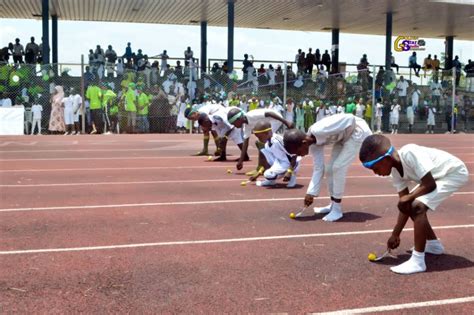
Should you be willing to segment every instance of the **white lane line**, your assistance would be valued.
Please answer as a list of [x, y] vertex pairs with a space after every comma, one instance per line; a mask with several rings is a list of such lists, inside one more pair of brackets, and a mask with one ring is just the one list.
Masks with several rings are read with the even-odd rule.
[[[8, 162], [8, 161], [12, 162], [23, 161], [55, 161], [84, 160], [88, 161], [93, 160], [129, 160], [152, 159], [199, 159], [204, 157], [190, 156], [169, 156], [165, 157], [161, 156], [157, 156], [137, 157], [133, 156], [131, 157], [88, 157], [66, 158], [28, 158], [18, 159], [14, 158], [6, 159], [0, 159], [0, 161]], [[473, 153], [463, 153], [463, 155], [474, 155], [474, 151]], [[329, 157], [331, 154], [325, 154], [325, 157]]]
[[[168, 180], [146, 181], [133, 181], [111, 182], [87, 182], [65, 183], [48, 183], [40, 184], [42, 183], [30, 184], [0, 184], [0, 187], [16, 188], [31, 187], [56, 187], [79, 186], [85, 186], [118, 185], [130, 185], [153, 184], [173, 184], [196, 183], [226, 182], [241, 182], [243, 178], [228, 178], [224, 179], [206, 179], [184, 180]], [[381, 179], [385, 180], [384, 178], [375, 176], [364, 176], [346, 176], [346, 178], [369, 179]], [[304, 180], [311, 179], [311, 177], [298, 177], [298, 179], [302, 179]], [[474, 174], [470, 174], [469, 176], [474, 176]]]
[[[167, 202], [154, 202], [144, 203], [122, 204], [94, 205], [85, 205], [79, 206], [79, 205], [44, 207], [7, 208], [0, 209], [0, 213], [7, 212], [34, 211], [66, 210], [75, 209], [90, 209], [113, 208], [141, 207], [164, 206], [187, 205], [219, 204], [243, 203], [264, 202], [291, 201], [302, 201], [302, 197], [288, 197], [286, 198], [254, 199], [217, 200], [197, 201]], [[376, 198], [398, 197], [398, 194], [378, 194], [376, 195], [358, 195], [344, 196], [344, 199]], [[472, 192], [457, 192], [452, 195], [473, 195], [474, 191]], [[326, 198], [329, 196], [321, 196], [318, 198]]]
[[[98, 168], [72, 168], [50, 169], [18, 169], [4, 170], [0, 170], [0, 173], [32, 172], [55, 172], [78, 171], [85, 171], [89, 172], [94, 171], [112, 171], [116, 170], [120, 171], [129, 170], [148, 170], [171, 169], [193, 169], [224, 168], [228, 168], [233, 169], [236, 164], [230, 163], [226, 163], [225, 165], [212, 163], [212, 165], [202, 166], [204, 165], [194, 166], [172, 166], [142, 167], [120, 167]], [[466, 164], [474, 164], [474, 161], [462, 161]], [[302, 163], [301, 166], [312, 166], [311, 162], [310, 164]], [[361, 166], [360, 163], [354, 163], [350, 165], [357, 166]]]
[[[369, 230], [361, 231], [339, 232], [318, 233], [310, 234], [284, 235], [240, 238], [220, 239], [204, 240], [180, 241], [145, 243], [141, 243], [117, 245], [96, 246], [84, 247], [60, 248], [41, 249], [19, 250], [14, 250], [0, 251], [0, 255], [28, 254], [45, 253], [65, 252], [98, 250], [117, 249], [135, 248], [144, 247], [158, 247], [163, 246], [186, 245], [211, 244], [226, 243], [259, 241], [280, 240], [306, 238], [337, 236], [366, 235], [370, 234], [391, 233], [393, 229], [388, 229], [384, 230]], [[468, 225], [453, 225], [432, 227], [436, 230], [451, 229], [473, 228], [474, 224], [470, 224]], [[406, 228], [405, 231], [412, 231], [414, 228]]]
[[312, 314], [327, 315], [337, 315], [360, 314], [400, 310], [416, 308], [420, 308], [434, 306], [438, 306], [474, 302], [474, 296], [470, 296], [468, 297], [458, 298], [438, 300], [400, 304], [387, 305], [381, 306], [363, 308], [351, 309], [347, 309], [336, 311], [330, 312], [314, 313]]

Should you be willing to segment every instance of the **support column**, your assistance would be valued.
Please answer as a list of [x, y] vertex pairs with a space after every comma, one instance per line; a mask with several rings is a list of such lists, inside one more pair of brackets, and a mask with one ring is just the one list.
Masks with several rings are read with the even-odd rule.
[[58, 18], [55, 14], [52, 17], [52, 58], [53, 68], [55, 73], [58, 74]]
[[392, 37], [392, 12], [387, 12], [386, 15], [386, 31], [385, 52], [385, 70], [387, 71], [391, 69], [391, 55], [392, 41], [391, 43]]
[[445, 69], [448, 70], [452, 68], [453, 57], [453, 41], [454, 37], [452, 36], [446, 36], [445, 43]]
[[236, 0], [228, 0], [228, 36], [227, 40], [228, 40], [227, 59], [228, 67], [230, 73], [233, 69], [234, 51], [234, 1]]
[[42, 53], [42, 63], [45, 64], [49, 64], [49, 0], [42, 0], [42, 41], [43, 45], [41, 55]]
[[332, 29], [332, 49], [331, 47], [332, 58], [331, 56], [332, 63], [331, 67], [332, 69], [331, 73], [339, 73], [339, 29]]
[[200, 55], [201, 63], [201, 73], [206, 73], [207, 71], [207, 21], [201, 21], [201, 57]]

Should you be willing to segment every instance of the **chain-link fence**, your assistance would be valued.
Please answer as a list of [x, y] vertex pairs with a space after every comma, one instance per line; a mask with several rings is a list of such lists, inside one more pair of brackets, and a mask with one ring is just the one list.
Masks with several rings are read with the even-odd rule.
[[[38, 133], [173, 133], [190, 129], [190, 124], [184, 117], [184, 110], [188, 104], [212, 101], [221, 102], [226, 106], [238, 106], [247, 111], [256, 108], [268, 107], [276, 109], [302, 129], [325, 116], [342, 112], [351, 112], [361, 117], [377, 130], [377, 121], [381, 121], [381, 132], [391, 132], [395, 127], [401, 132], [426, 132], [428, 123], [434, 125], [437, 132], [460, 130], [470, 131], [469, 121], [472, 117], [470, 93], [463, 88], [464, 78], [459, 81], [461, 89], [452, 88], [457, 82], [452, 75], [455, 71], [430, 71], [424, 81], [427, 85], [419, 85], [405, 75], [403, 79], [393, 71], [388, 73], [374, 67], [328, 75], [323, 69], [298, 72], [286, 63], [265, 69], [253, 69], [240, 78], [234, 72], [229, 74], [219, 69], [205, 73], [199, 73], [197, 63], [185, 63], [185, 67], [170, 67], [163, 71], [148, 63], [137, 69], [107, 65], [100, 67], [82, 66], [81, 76], [70, 76], [67, 67], [59, 65], [14, 65], [8, 64], [0, 66], [0, 88], [2, 106], [23, 105], [25, 109], [23, 125], [25, 134]], [[393, 124], [390, 119], [394, 116], [398, 116], [397, 124]]]

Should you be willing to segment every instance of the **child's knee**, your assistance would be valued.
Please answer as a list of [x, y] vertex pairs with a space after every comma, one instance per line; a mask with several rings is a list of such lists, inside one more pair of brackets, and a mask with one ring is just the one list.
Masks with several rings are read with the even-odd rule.
[[409, 214], [412, 220], [413, 220], [418, 216], [426, 214], [428, 207], [420, 201], [414, 200], [411, 206], [410, 212]]

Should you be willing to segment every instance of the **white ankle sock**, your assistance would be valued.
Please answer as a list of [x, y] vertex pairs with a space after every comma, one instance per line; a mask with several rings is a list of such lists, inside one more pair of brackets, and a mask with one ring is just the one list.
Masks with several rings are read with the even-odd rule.
[[342, 218], [343, 216], [341, 203], [332, 202], [331, 209], [331, 210], [328, 215], [326, 215], [323, 219], [324, 221], [329, 222], [333, 222], [338, 220]]
[[314, 207], [313, 209], [315, 214], [326, 214], [330, 212], [333, 204], [335, 203], [333, 202], [330, 203], [330, 204], [324, 207]]
[[410, 259], [407, 261], [397, 266], [391, 267], [390, 269], [394, 272], [400, 274], [410, 274], [422, 272], [426, 271], [425, 257], [425, 253], [414, 250]]

